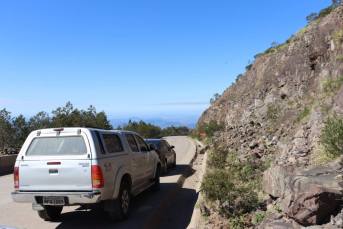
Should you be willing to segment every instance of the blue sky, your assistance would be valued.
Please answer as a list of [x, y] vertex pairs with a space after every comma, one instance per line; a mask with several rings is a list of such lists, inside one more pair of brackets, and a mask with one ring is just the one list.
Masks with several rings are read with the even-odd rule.
[[222, 93], [235, 79], [239, 73], [244, 73], [245, 67], [255, 54], [263, 52], [270, 47], [273, 41], [282, 43], [306, 24], [306, 16], [313, 12], [318, 12], [331, 4], [331, 0], [290, 0], [286, 1], [274, 0], [163, 0], [87, 1], [67, 0], [31, 1], [0, 0], [0, 109], [6, 108], [14, 117], [20, 114], [29, 117], [43, 110], [48, 112], [71, 101], [76, 108], [85, 109], [92, 104], [99, 111], [104, 110], [109, 118], [148, 117], [176, 117], [199, 116], [209, 105], [209, 99], [216, 93]]

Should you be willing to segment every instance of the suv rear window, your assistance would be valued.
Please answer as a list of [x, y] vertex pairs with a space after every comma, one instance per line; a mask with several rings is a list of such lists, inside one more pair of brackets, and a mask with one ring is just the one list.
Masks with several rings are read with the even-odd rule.
[[26, 154], [27, 156], [38, 155], [48, 156], [53, 155], [83, 155], [87, 153], [86, 146], [83, 137], [79, 136], [70, 136], [68, 137], [55, 137], [37, 138], [33, 139], [28, 149]]
[[120, 140], [118, 135], [114, 134], [102, 134], [105, 145], [105, 147], [108, 153], [118, 152], [123, 151], [123, 148]]

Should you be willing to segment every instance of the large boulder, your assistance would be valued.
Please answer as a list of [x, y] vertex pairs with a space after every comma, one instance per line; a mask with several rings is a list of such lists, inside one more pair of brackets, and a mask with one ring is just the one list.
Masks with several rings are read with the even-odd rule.
[[289, 173], [285, 178], [284, 190], [283, 194], [281, 198], [281, 208], [283, 212], [288, 213], [293, 202], [302, 194], [309, 189], [313, 187], [324, 187], [338, 190], [342, 192], [343, 185], [343, 181], [335, 179], [340, 173], [328, 167], [321, 166], [316, 168], [304, 171], [298, 172]]
[[276, 166], [272, 166], [265, 171], [263, 175], [263, 190], [269, 194], [274, 197], [282, 197], [285, 187], [285, 183], [284, 179], [287, 174], [287, 172], [284, 167], [279, 165], [274, 165]]
[[335, 189], [320, 187], [313, 187], [298, 196], [295, 200], [288, 213], [288, 216], [292, 218], [297, 222], [306, 226], [313, 225], [321, 224], [325, 218], [335, 211], [337, 207], [341, 203], [342, 193]]

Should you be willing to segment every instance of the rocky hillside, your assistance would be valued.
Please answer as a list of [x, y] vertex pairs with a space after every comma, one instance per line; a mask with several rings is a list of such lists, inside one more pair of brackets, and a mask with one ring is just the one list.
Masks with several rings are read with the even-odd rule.
[[[240, 80], [225, 90], [220, 98], [201, 115], [198, 124], [212, 120], [224, 121], [226, 125], [226, 131], [221, 133], [220, 137], [230, 148], [243, 149], [255, 148], [263, 136], [269, 135], [266, 145], [276, 145], [281, 154], [280, 164], [284, 163], [289, 164], [287, 158], [292, 154], [295, 145], [293, 140], [300, 137], [313, 140], [315, 136], [319, 133], [328, 109], [343, 115], [343, 99], [339, 96], [329, 96], [323, 93], [321, 85], [323, 79], [338, 80], [343, 73], [343, 58], [342, 40], [336, 38], [335, 34], [340, 32], [343, 27], [343, 5], [321, 20], [313, 23], [299, 31], [297, 35], [291, 39], [289, 43], [285, 43], [281, 49], [271, 54], [260, 54], [255, 61], [249, 71], [245, 72]], [[292, 164], [307, 164], [308, 160], [302, 159], [300, 160], [292, 160]], [[338, 94], [343, 96], [343, 88]], [[303, 145], [305, 144], [302, 140], [297, 140]], [[268, 143], [270, 136], [273, 143]], [[306, 145], [313, 143], [307, 141]], [[326, 99], [321, 101], [319, 97]], [[326, 114], [322, 115], [324, 110]]]
[[200, 117], [197, 127], [212, 120], [225, 123], [225, 130], [215, 133], [214, 139], [230, 150], [235, 149], [239, 152], [239, 160], [244, 161], [252, 159], [256, 162], [271, 160], [271, 167], [264, 173], [263, 182], [263, 189], [268, 195], [264, 202], [266, 207], [263, 211], [276, 212], [274, 207], [281, 208], [280, 213], [273, 214], [266, 217], [259, 228], [298, 228], [311, 225], [322, 225], [314, 228], [343, 228], [343, 216], [337, 208], [341, 203], [343, 183], [341, 174], [343, 166], [340, 160], [328, 164], [321, 147], [320, 136], [326, 118], [336, 112], [341, 118], [343, 114], [343, 79], [343, 14], [343, 5], [339, 5], [333, 12], [321, 19], [313, 22], [301, 30], [287, 42], [263, 54], [259, 54], [249, 71], [244, 73], [241, 79], [225, 90], [220, 98], [211, 105]]

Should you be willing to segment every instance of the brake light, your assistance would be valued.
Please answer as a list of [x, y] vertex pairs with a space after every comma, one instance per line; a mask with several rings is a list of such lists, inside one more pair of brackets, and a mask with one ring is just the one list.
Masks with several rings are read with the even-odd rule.
[[104, 186], [104, 183], [102, 171], [100, 167], [96, 165], [92, 165], [92, 187], [95, 188], [100, 188]]
[[47, 162], [47, 165], [60, 165], [62, 163], [60, 162]]
[[19, 189], [19, 167], [14, 167], [14, 187], [15, 189]]
[[65, 129], [63, 128], [55, 128], [52, 130], [57, 131], [63, 131]]
[[162, 153], [160, 151], [156, 150], [155, 150], [158, 155], [161, 156], [162, 156]]

